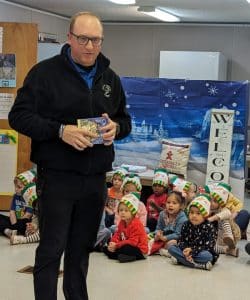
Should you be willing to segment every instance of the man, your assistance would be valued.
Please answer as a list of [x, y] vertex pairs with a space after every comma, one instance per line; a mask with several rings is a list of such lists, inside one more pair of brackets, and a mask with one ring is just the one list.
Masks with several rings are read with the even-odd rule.
[[[77, 13], [71, 20], [68, 36], [68, 42], [63, 48], [61, 54], [35, 65], [26, 77], [23, 87], [19, 90], [14, 104], [9, 115], [9, 120], [11, 127], [32, 138], [31, 160], [37, 164], [38, 170], [37, 190], [39, 198], [39, 217], [40, 243], [36, 251], [36, 255], [34, 271], [35, 300], [57, 300], [57, 278], [61, 257], [64, 251], [64, 276], [63, 287], [65, 298], [69, 300], [84, 300], [88, 299], [86, 280], [88, 268], [89, 254], [94, 245], [103, 210], [106, 192], [105, 173], [111, 169], [114, 156], [113, 142], [114, 138], [121, 139], [128, 135], [131, 129], [131, 120], [126, 110], [125, 96], [119, 78], [109, 67], [110, 61], [100, 52], [103, 39], [103, 27], [98, 17], [90, 13]], [[84, 128], [77, 128], [77, 119], [104, 116], [109, 121], [102, 129], [102, 134], [105, 144], [93, 145], [91, 140], [97, 136]]]

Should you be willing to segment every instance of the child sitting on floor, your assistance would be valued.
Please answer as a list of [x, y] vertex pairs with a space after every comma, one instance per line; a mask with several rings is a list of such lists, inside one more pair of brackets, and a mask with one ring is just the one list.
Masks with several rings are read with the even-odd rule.
[[114, 223], [115, 209], [118, 204], [119, 201], [122, 197], [123, 196], [121, 188], [124, 179], [128, 172], [125, 168], [120, 168], [116, 170], [115, 170], [112, 177], [112, 187], [108, 188], [108, 195], [107, 200], [105, 206], [105, 223], [106, 227], [111, 227]]
[[[240, 227], [241, 235], [241, 239], [247, 239], [246, 233], [250, 218], [250, 215], [248, 211], [244, 209], [242, 209], [243, 205], [242, 201], [237, 198], [231, 191], [231, 186], [225, 183], [220, 182], [222, 183], [216, 183], [209, 186], [209, 188], [211, 191], [210, 195], [214, 192], [216, 197], [217, 194], [220, 198], [222, 195], [227, 199], [226, 202], [225, 208], [226, 207], [231, 211], [232, 217], [237, 225]], [[215, 187], [216, 191], [213, 191]]]
[[155, 169], [152, 184], [153, 194], [148, 197], [146, 206], [147, 212], [147, 227], [148, 227], [150, 232], [156, 231], [155, 230], [160, 212], [164, 209], [166, 203], [167, 197], [168, 179], [168, 175], [166, 170], [164, 169]]
[[145, 231], [144, 227], [140, 220], [136, 216], [137, 210], [138, 212], [140, 194], [136, 193], [129, 193], [122, 197], [118, 206], [118, 211], [120, 218], [120, 220], [117, 231], [114, 234], [110, 242], [107, 247], [103, 250], [106, 255], [111, 259], [118, 259], [122, 263], [129, 262], [137, 260], [145, 259], [147, 255], [148, 251], [148, 246], [147, 235]]
[[173, 192], [169, 194], [167, 201], [165, 205], [165, 209], [160, 213], [156, 228], [154, 239], [150, 250], [150, 254], [157, 253], [155, 252], [159, 251], [160, 255], [168, 256], [168, 252], [167, 250], [170, 245], [176, 244], [179, 238], [181, 231], [182, 225], [187, 219], [186, 215], [183, 210], [185, 201], [180, 192]]
[[14, 178], [15, 192], [12, 201], [10, 209], [9, 216], [0, 215], [0, 232], [8, 237], [12, 236], [11, 235], [13, 230], [19, 234], [25, 234], [26, 228], [26, 223], [30, 222], [33, 212], [32, 203], [26, 203], [21, 194], [23, 190], [28, 184], [33, 183], [36, 179], [36, 174], [34, 170], [29, 170], [19, 174]]
[[228, 193], [230, 189], [229, 185], [220, 183], [222, 184], [218, 184], [205, 186], [205, 191], [209, 193], [211, 198], [211, 213], [208, 219], [211, 222], [218, 221], [218, 235], [215, 250], [217, 253], [221, 253], [238, 257], [239, 253], [239, 249], [235, 246], [240, 239], [241, 235], [239, 226], [235, 222], [232, 218], [232, 213], [227, 206], [228, 197]]
[[179, 263], [192, 268], [197, 268], [201, 269], [210, 270], [218, 258], [218, 254], [214, 250], [215, 245], [217, 237], [217, 227], [215, 223], [211, 223], [206, 219], [209, 215], [210, 211], [210, 199], [209, 195], [205, 194], [200, 194], [193, 200], [191, 202], [188, 209], [188, 218], [189, 220], [184, 223], [182, 227], [180, 238], [177, 245], [173, 245], [168, 248], [168, 251], [171, 256], [171, 259], [174, 264], [178, 264]]
[[107, 244], [111, 237], [111, 232], [105, 225], [105, 213], [103, 212], [101, 221], [99, 227], [97, 235], [96, 242], [94, 246], [94, 250], [97, 251], [102, 252], [105, 245]]
[[189, 181], [184, 180], [184, 179], [177, 176], [173, 176], [170, 181], [171, 182], [171, 186], [173, 191], [176, 191], [181, 193], [185, 200], [185, 207], [188, 207], [189, 203], [195, 198], [197, 191], [197, 186], [196, 184]]
[[40, 238], [39, 230], [38, 225], [38, 219], [37, 202], [36, 185], [35, 183], [31, 183], [24, 189], [22, 193], [23, 197], [27, 204], [28, 203], [32, 203], [33, 210], [33, 214], [31, 222], [26, 223], [26, 230], [24, 235], [17, 235], [17, 233], [16, 232], [12, 232], [12, 234], [10, 238], [10, 244], [12, 245], [23, 244], [39, 242]]
[[[131, 192], [135, 192], [140, 194], [142, 187], [139, 176], [135, 174], [131, 174], [126, 176], [124, 180], [121, 188], [123, 193], [123, 195], [125, 195]], [[139, 201], [137, 215], [136, 215], [141, 221], [144, 226], [146, 231], [150, 231], [146, 228], [147, 212], [146, 207], [142, 201]], [[114, 225], [110, 229], [113, 233], [116, 229], [120, 220], [120, 217], [118, 213], [118, 203], [115, 210], [115, 218]]]

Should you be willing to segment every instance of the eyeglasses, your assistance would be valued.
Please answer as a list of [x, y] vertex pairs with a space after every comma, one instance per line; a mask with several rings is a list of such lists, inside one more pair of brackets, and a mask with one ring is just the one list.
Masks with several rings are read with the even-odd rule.
[[93, 37], [93, 38], [82, 35], [77, 35], [72, 32], [69, 33], [71, 34], [75, 37], [76, 37], [77, 40], [80, 45], [87, 45], [89, 41], [91, 41], [93, 46], [101, 46], [102, 43], [104, 39], [102, 38], [97, 37]]

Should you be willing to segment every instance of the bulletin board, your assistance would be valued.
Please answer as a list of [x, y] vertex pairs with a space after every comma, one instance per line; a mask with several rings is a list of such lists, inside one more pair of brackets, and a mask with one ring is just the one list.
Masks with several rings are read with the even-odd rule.
[[[0, 28], [2, 28], [2, 51], [3, 54], [15, 54], [16, 72], [16, 87], [0, 87], [0, 93], [14, 94], [14, 99], [17, 91], [22, 85], [25, 77], [30, 69], [37, 61], [37, 49], [38, 33], [37, 24], [22, 23], [0, 22]], [[13, 153], [10, 159], [16, 159], [16, 173], [19, 173], [31, 167], [33, 165], [30, 161], [30, 139], [27, 137], [17, 133], [16, 138], [16, 158]], [[6, 191], [0, 191], [0, 210], [9, 210], [11, 200], [12, 196], [9, 192], [9, 186]], [[13, 135], [7, 119], [0, 119], [0, 130], [5, 130]], [[4, 176], [3, 164], [6, 169], [9, 164], [4, 163], [5, 157], [0, 157], [0, 176]], [[10, 168], [8, 171], [13, 172], [15, 162], [11, 161]], [[11, 178], [11, 183], [7, 183], [13, 185], [13, 178]], [[3, 178], [6, 180], [7, 175]]]

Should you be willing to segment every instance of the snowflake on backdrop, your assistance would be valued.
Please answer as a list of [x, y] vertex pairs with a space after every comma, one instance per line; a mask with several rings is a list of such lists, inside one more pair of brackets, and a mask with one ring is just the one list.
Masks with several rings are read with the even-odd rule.
[[218, 92], [218, 88], [217, 90], [216, 86], [212, 86], [208, 88], [208, 92], [211, 96], [215, 96]]
[[168, 90], [168, 91], [164, 96], [172, 100], [176, 94], [174, 93], [170, 90]]

